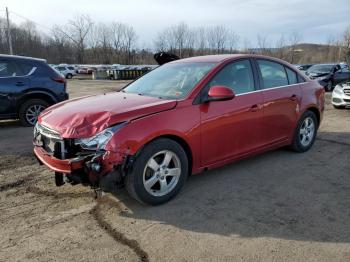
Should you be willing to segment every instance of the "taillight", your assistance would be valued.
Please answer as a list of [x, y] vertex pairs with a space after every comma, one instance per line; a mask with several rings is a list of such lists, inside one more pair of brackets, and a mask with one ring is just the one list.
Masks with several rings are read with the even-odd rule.
[[54, 81], [58, 82], [59, 83], [65, 83], [66, 81], [66, 79], [65, 78], [60, 76], [58, 76], [50, 78]]

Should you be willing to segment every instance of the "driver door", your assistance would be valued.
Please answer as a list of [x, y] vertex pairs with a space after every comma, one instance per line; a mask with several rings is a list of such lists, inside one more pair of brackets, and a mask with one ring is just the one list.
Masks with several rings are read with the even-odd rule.
[[256, 92], [256, 82], [250, 60], [244, 59], [228, 64], [211, 79], [203, 91], [207, 93], [211, 86], [222, 85], [231, 88], [236, 95], [232, 100], [224, 101], [213, 101], [204, 103], [200, 105], [201, 124], [201, 138], [202, 166], [208, 166], [213, 165], [219, 162], [242, 156], [256, 149], [262, 145], [262, 124], [263, 114], [262, 109], [263, 97], [261, 92]]

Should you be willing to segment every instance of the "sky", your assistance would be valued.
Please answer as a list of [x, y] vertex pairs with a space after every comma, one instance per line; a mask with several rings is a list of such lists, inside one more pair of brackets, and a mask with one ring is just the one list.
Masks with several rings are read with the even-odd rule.
[[80, 14], [87, 14], [96, 22], [107, 22], [118, 21], [132, 25], [138, 34], [138, 47], [152, 47], [156, 34], [166, 27], [182, 22], [194, 27], [203, 26], [225, 25], [239, 35], [241, 44], [249, 42], [252, 48], [256, 43], [257, 35], [266, 36], [268, 43], [277, 41], [281, 34], [287, 35], [297, 31], [302, 37], [302, 42], [313, 43], [326, 43], [330, 37], [336, 37], [342, 34], [348, 25], [350, 27], [350, 0], [222, 0], [175, 0], [171, 1], [165, 0], [101, 0], [97, 1], [81, 0], [61, 0], [57, 1], [43, 0], [5, 0], [0, 2], [0, 16], [5, 17], [5, 6], [10, 9], [10, 19], [19, 24], [25, 20], [15, 14], [31, 19], [39, 24], [36, 28], [47, 32], [50, 27], [56, 24], [65, 24], [69, 20]]

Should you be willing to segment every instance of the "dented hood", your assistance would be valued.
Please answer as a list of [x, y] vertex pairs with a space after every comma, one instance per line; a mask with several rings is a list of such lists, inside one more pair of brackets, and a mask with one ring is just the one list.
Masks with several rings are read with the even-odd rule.
[[121, 92], [114, 92], [101, 95], [84, 97], [70, 100], [52, 106], [42, 112], [38, 119], [39, 123], [60, 133], [63, 138], [84, 138], [92, 136], [110, 126], [122, 122], [131, 120], [145, 116], [174, 108], [177, 101], [160, 99], [159, 98]]

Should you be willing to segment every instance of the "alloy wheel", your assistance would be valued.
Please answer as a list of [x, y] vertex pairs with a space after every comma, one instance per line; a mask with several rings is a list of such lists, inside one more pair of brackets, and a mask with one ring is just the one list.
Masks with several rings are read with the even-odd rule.
[[38, 117], [40, 114], [45, 108], [43, 105], [31, 105], [27, 110], [25, 116], [28, 123], [32, 125], [35, 125], [36, 122]]
[[178, 183], [181, 173], [181, 163], [178, 156], [174, 152], [167, 150], [163, 150], [153, 155], [148, 161], [144, 169], [143, 176], [143, 183], [144, 187], [148, 193], [152, 195], [158, 197], [166, 195], [174, 189]]
[[315, 131], [315, 124], [312, 118], [310, 117], [306, 117], [303, 122], [300, 128], [299, 132], [300, 142], [302, 145], [302, 146], [306, 147], [310, 145], [310, 143], [312, 143]]

